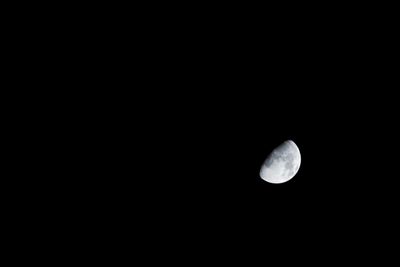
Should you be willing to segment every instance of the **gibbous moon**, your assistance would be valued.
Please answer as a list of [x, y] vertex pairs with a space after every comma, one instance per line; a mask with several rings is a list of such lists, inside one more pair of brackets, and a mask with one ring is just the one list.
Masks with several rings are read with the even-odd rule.
[[296, 144], [293, 141], [289, 140], [284, 142], [272, 151], [263, 164], [260, 171], [260, 177], [264, 180], [270, 183], [277, 184], [286, 182], [293, 178], [299, 170], [301, 161], [301, 157], [300, 152]]

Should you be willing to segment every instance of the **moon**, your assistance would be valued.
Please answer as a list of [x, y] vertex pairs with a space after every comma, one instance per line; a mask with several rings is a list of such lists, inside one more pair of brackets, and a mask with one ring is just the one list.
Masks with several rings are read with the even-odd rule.
[[271, 152], [264, 162], [261, 168], [260, 173], [260, 177], [264, 180], [270, 183], [277, 184], [283, 183], [288, 181], [294, 177], [298, 171], [300, 167], [301, 161], [301, 155], [299, 149], [295, 143], [291, 140], [287, 140], [280, 145]]

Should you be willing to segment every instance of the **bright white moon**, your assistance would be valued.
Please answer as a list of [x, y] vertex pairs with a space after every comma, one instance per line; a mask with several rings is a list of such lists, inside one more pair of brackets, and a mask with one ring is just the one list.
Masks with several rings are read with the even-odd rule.
[[296, 144], [293, 141], [289, 140], [283, 143], [273, 150], [267, 158], [263, 164], [260, 171], [260, 177], [264, 180], [271, 183], [276, 184], [287, 182], [295, 176], [299, 169], [301, 161], [301, 157], [300, 152]]

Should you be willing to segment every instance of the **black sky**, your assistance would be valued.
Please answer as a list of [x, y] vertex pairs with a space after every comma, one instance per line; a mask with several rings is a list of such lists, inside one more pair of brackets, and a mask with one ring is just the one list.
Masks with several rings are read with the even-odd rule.
[[[15, 52], [8, 49], [5, 54], [12, 57], [12, 90], [17, 96], [5, 114], [12, 122], [11, 130], [15, 132], [16, 141], [3, 140], [13, 147], [12, 166], [16, 193], [4, 187], [11, 196], [4, 204], [14, 210], [19, 232], [29, 231], [35, 234], [35, 238], [26, 237], [47, 256], [54, 253], [39, 246], [40, 242], [67, 255], [57, 259], [70, 259], [72, 254], [86, 255], [90, 261], [110, 257], [112, 263], [125, 258], [159, 264], [182, 262], [184, 266], [217, 264], [224, 267], [229, 260], [240, 266], [249, 266], [252, 259], [258, 260], [257, 265], [273, 265], [272, 258], [282, 264], [293, 259], [298, 266], [302, 258], [313, 261], [319, 257], [326, 263], [347, 262], [347, 258], [367, 259], [381, 248], [390, 252], [398, 240], [398, 87], [398, 63], [397, 16], [376, 16], [375, 12], [363, 11], [367, 3], [354, 7], [344, 6], [335, 11], [333, 5], [325, 7], [300, 2], [302, 8], [285, 2], [281, 7], [247, 5], [233, 2], [217, 5], [143, 2], [149, 6], [111, 7], [110, 2], [57, 8], [51, 7], [40, 8], [47, 16], [35, 12], [14, 31]], [[298, 174], [287, 183], [276, 185], [265, 182], [259, 176], [260, 167], [271, 151], [286, 140], [293, 140], [301, 150], [302, 162]], [[31, 249], [21, 238], [13, 239]], [[7, 26], [17, 23], [8, 19]]]

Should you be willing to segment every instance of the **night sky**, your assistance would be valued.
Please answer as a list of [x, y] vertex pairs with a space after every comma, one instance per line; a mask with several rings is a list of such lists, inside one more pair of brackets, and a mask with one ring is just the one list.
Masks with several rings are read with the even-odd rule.
[[[386, 6], [381, 10], [367, 2], [341, 5], [337, 3], [273, 2], [203, 2], [142, 1], [81, 3], [79, 5], [26, 3], [8, 9], [4, 21], [2, 129], [5, 134], [3, 141], [2, 204], [6, 248], [13, 260], [91, 262], [97, 261], [110, 266], [178, 266], [310, 266], [363, 266], [362, 260], [373, 266], [385, 266], [398, 261], [399, 221], [399, 70], [398, 13], [398, 8]], [[301, 165], [297, 174], [287, 183], [271, 184], [259, 178], [260, 168], [268, 155], [286, 140], [293, 140], [301, 152]]]

